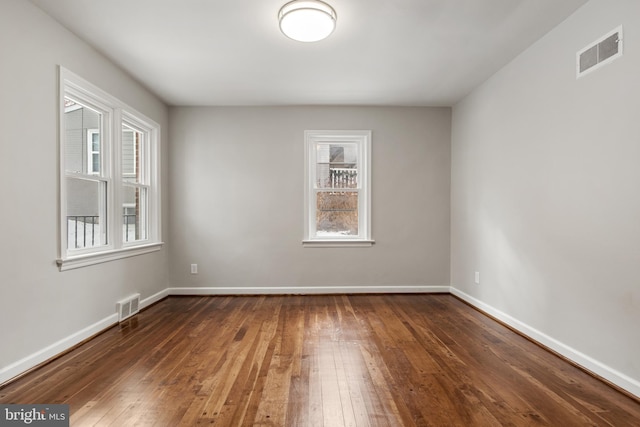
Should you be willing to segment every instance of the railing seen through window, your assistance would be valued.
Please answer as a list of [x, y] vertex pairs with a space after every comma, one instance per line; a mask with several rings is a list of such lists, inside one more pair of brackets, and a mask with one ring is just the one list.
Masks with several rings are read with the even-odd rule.
[[[71, 249], [80, 249], [89, 247], [93, 247], [99, 244], [102, 238], [102, 227], [99, 216], [89, 215], [75, 215], [71, 216], [67, 216], [68, 231], [67, 242], [67, 247]], [[123, 236], [125, 242], [136, 241], [139, 237], [139, 219], [137, 215], [124, 213], [123, 216]]]

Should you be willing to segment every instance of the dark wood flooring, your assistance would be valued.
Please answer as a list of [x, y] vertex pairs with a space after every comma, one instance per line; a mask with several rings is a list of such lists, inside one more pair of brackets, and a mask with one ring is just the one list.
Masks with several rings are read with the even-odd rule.
[[640, 403], [615, 390], [449, 295], [333, 295], [329, 296], [260, 296], [170, 297], [42, 367], [0, 389], [0, 403], [69, 403], [72, 426], [123, 426], [146, 425], [169, 426], [466, 426], [640, 426]]

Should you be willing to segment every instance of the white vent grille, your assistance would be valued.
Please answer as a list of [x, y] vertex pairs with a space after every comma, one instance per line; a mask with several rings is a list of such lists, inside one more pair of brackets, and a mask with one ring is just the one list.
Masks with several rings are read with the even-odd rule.
[[577, 77], [580, 77], [599, 68], [604, 65], [609, 63], [621, 56], [623, 52], [623, 44], [622, 27], [620, 26], [593, 43], [578, 52], [576, 56], [576, 67]]
[[120, 323], [121, 322], [126, 319], [134, 315], [139, 312], [140, 298], [140, 294], [135, 294], [117, 302], [117, 310]]

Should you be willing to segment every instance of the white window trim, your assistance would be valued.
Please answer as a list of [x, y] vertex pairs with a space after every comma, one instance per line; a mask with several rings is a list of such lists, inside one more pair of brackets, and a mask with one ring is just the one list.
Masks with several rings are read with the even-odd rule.
[[[59, 164], [59, 238], [57, 265], [63, 271], [92, 265], [157, 251], [163, 247], [161, 235], [160, 142], [160, 127], [157, 123], [65, 68], [59, 66], [59, 136], [58, 140]], [[107, 113], [101, 136], [101, 148], [104, 152], [101, 167], [109, 171], [105, 178], [99, 178], [107, 181], [107, 185], [113, 189], [107, 195], [108, 244], [103, 246], [73, 250], [67, 249], [66, 180], [67, 175], [64, 164], [65, 156], [65, 107], [64, 99], [67, 94], [89, 101]], [[121, 196], [119, 188], [122, 187], [120, 162], [122, 123], [139, 127], [149, 135], [148, 149], [149, 161], [149, 170], [145, 171], [147, 178], [149, 205], [149, 226], [147, 239], [124, 244], [122, 233]], [[110, 145], [104, 141], [111, 141]]]
[[[371, 130], [306, 130], [304, 152], [305, 158], [304, 177], [304, 237], [302, 242], [304, 247], [368, 247], [373, 245], [374, 241], [371, 232]], [[358, 194], [358, 236], [351, 236], [319, 237], [315, 236], [316, 208], [315, 189], [316, 162], [315, 149], [316, 143], [337, 142], [355, 143], [358, 147], [358, 177], [359, 181]]]
[[64, 259], [58, 259], [57, 262], [60, 272], [107, 262], [158, 251], [162, 249], [163, 242], [158, 242], [132, 247], [127, 247], [120, 249], [104, 250], [99, 252], [80, 255], [75, 256]]

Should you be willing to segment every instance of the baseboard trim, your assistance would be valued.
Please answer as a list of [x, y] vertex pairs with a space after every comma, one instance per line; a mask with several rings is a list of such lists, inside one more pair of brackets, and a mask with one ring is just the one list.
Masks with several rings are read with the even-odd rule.
[[115, 313], [107, 317], [46, 347], [7, 366], [0, 369], [0, 386], [14, 379], [59, 356], [80, 343], [100, 333], [118, 323], [118, 315]]
[[170, 295], [169, 291], [169, 287], [155, 294], [140, 301], [140, 309], [142, 310], [156, 303], [169, 296]]
[[640, 382], [614, 369], [563, 343], [503, 312], [451, 286], [450, 293], [482, 312], [510, 327], [527, 338], [561, 356], [587, 372], [609, 383], [637, 400], [640, 399]]
[[406, 286], [315, 286], [308, 287], [292, 286], [270, 287], [176, 287], [168, 288], [168, 295], [290, 295], [348, 294], [405, 293], [450, 293], [450, 286], [422, 286], [408, 285]]

